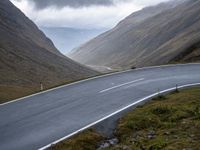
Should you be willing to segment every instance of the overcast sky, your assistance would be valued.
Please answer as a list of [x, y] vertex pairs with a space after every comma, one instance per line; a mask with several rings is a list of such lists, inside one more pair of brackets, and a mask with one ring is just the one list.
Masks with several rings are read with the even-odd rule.
[[63, 27], [85, 28], [89, 29], [94, 28], [111, 28], [117, 24], [121, 20], [133, 12], [141, 9], [147, 6], [154, 5], [161, 2], [167, 1], [169, 0], [10, 0], [39, 26]]

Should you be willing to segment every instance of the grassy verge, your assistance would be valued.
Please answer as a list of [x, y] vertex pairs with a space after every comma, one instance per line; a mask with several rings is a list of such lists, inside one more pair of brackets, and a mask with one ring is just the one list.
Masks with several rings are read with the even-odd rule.
[[32, 86], [32, 87], [23, 86], [9, 85], [11, 86], [4, 85], [0, 85], [0, 103], [4, 103], [14, 99], [29, 95], [35, 93], [36, 91], [38, 92], [37, 88]]
[[[14, 100], [15, 99], [27, 96], [33, 94], [41, 92], [40, 89], [40, 84], [38, 83], [37, 85], [35, 84], [29, 86], [15, 85], [0, 85], [0, 103], [3, 103]], [[87, 79], [94, 77], [96, 76], [91, 76], [93, 77], [84, 78], [77, 80], [73, 80], [67, 81], [57, 84], [51, 85], [53, 84], [45, 84], [44, 82], [44, 91], [47, 90], [61, 86], [76, 82]]]
[[[122, 150], [120, 149], [129, 150], [158, 150], [162, 149], [171, 150], [181, 150], [185, 149], [199, 150], [200, 146], [200, 88], [194, 88], [172, 93], [166, 96], [162, 96], [155, 98], [150, 102], [146, 104], [135, 109], [119, 120], [119, 123], [116, 130], [115, 135], [119, 140], [119, 143], [110, 147], [104, 149], [107, 150]], [[80, 150], [86, 150], [95, 149], [97, 145], [103, 138], [99, 134], [94, 131], [90, 130], [80, 134], [55, 146], [50, 149], [55, 150], [69, 150], [73, 149]]]
[[88, 130], [87, 130], [79, 134], [68, 140], [62, 142], [56, 145], [51, 147], [49, 150], [94, 150], [96, 149], [98, 144], [99, 144], [99, 142], [103, 140], [103, 136], [95, 132], [94, 130], [90, 129]]
[[192, 88], [194, 89], [185, 90], [178, 93], [173, 93], [169, 95], [162, 97], [156, 98], [152, 101], [145, 105], [131, 112], [120, 120], [117, 129], [116, 135], [119, 139], [120, 143], [108, 149], [112, 150], [117, 149], [121, 147], [125, 147], [128, 149], [147, 149], [151, 150], [168, 149], [174, 150], [183, 149], [199, 149], [200, 145], [200, 88]]
[[[39, 83], [36, 85], [27, 86], [17, 85], [1, 85], [0, 83], [0, 104], [11, 101], [15, 99], [16, 99], [27, 96], [33, 94], [35, 94], [41, 92], [40, 89], [40, 85]], [[84, 80], [96, 77], [99, 77], [104, 75], [108, 75], [113, 73], [117, 73], [119, 71], [113, 71], [115, 72], [104, 73], [100, 73], [97, 75], [89, 77], [81, 78], [81, 79], [65, 81], [61, 83], [59, 83], [52, 85], [53, 84], [48, 85], [44, 83], [44, 89], [43, 91], [47, 90], [61, 86], [73, 83]]]

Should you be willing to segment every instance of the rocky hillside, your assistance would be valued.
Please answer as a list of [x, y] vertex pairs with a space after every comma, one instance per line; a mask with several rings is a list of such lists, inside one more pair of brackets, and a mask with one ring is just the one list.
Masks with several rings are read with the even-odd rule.
[[123, 20], [113, 29], [99, 36], [80, 47], [68, 56], [81, 63], [91, 66], [103, 66], [110, 67], [114, 69], [125, 69], [129, 68], [164, 64], [172, 62], [183, 62], [200, 61], [200, 48], [199, 50], [200, 42], [200, 0], [188, 0], [186, 1], [176, 1], [160, 4], [156, 6], [145, 8], [142, 10], [132, 14]]
[[0, 100], [1, 102], [7, 99], [19, 97], [24, 95], [29, 94], [40, 89], [40, 82], [43, 83], [45, 88], [47, 88], [74, 80], [78, 80], [84, 78], [97, 74], [97, 73], [79, 64], [64, 56], [55, 48], [53, 44], [38, 28], [34, 23], [30, 20], [8, 0], [1, 0], [0, 3], [0, 64]]

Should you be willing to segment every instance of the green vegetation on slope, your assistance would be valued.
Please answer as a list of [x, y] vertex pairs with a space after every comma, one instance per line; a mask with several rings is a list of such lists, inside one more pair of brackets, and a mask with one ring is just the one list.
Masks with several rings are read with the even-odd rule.
[[195, 89], [184, 90], [179, 93], [175, 93], [168, 95], [165, 97], [156, 98], [151, 102], [135, 110], [124, 117], [120, 121], [117, 129], [116, 136], [120, 139], [120, 144], [108, 149], [113, 150], [118, 149], [122, 146], [125, 146], [129, 149], [150, 149], [148, 150], [169, 149], [173, 150], [182, 149], [199, 149], [200, 145], [200, 88], [193, 88]]
[[[118, 150], [123, 149], [127, 150], [131, 149], [138, 150], [158, 150], [162, 149], [173, 150], [178, 150], [187, 149], [198, 150], [200, 146], [200, 88], [193, 88], [179, 92], [175, 92], [166, 96], [162, 96], [155, 98], [150, 102], [146, 104], [135, 109], [122, 118], [120, 119], [115, 135], [119, 140], [118, 144], [111, 147], [105, 148], [105, 150]], [[95, 149], [99, 142], [104, 138], [93, 130], [89, 130], [82, 133], [51, 148], [53, 150], [70, 150], [74, 149], [79, 150], [86, 150]]]
[[50, 148], [50, 150], [94, 150], [96, 149], [98, 144], [99, 144], [99, 142], [103, 140], [103, 136], [95, 132], [94, 130], [90, 129], [88, 130], [87, 130], [83, 132], [82, 133], [77, 135], [70, 139], [62, 142]]

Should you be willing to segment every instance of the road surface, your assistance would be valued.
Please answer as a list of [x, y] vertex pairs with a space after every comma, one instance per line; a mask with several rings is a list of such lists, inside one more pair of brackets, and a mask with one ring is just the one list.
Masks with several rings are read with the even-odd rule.
[[59, 88], [19, 100], [11, 103], [0, 105], [0, 150], [32, 150], [44, 148], [53, 142], [58, 142], [60, 138], [65, 138], [73, 134], [80, 129], [84, 129], [124, 109], [144, 100], [148, 97], [155, 95], [159, 90], [162, 91], [167, 89], [174, 88], [176, 84], [180, 86], [184, 85], [200, 83], [200, 64], [189, 64], [187, 65], [183, 65], [148, 68], [140, 69], [102, 77], [77, 83], [67, 86], [63, 86]]

